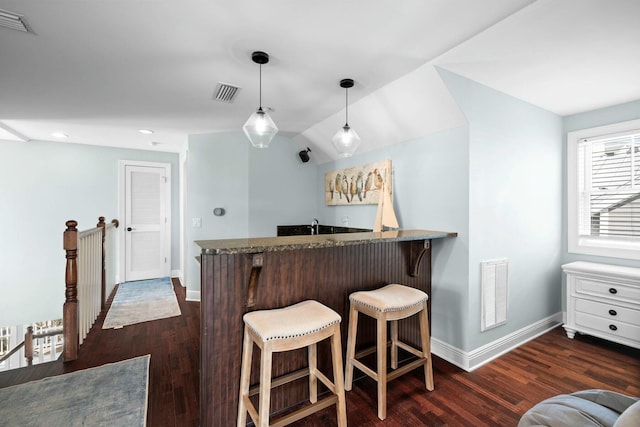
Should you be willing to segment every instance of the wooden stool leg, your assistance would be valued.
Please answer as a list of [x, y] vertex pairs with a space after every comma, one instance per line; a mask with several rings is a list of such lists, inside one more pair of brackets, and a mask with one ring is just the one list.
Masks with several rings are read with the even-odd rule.
[[317, 345], [318, 344], [314, 343], [308, 346], [308, 354], [309, 376], [309, 399], [311, 403], [317, 403]]
[[342, 351], [339, 325], [334, 325], [335, 330], [332, 336], [331, 341], [332, 360], [333, 368], [335, 392], [336, 392], [338, 398], [337, 407], [337, 415], [338, 427], [347, 427], [346, 406], [343, 374]]
[[378, 405], [378, 415], [379, 419], [384, 420], [386, 417], [386, 404], [387, 374], [387, 323], [385, 318], [381, 315], [377, 320], [377, 383]]
[[395, 370], [398, 366], [398, 348], [397, 344], [398, 340], [398, 320], [394, 320], [390, 322], [391, 330], [391, 368]]
[[253, 342], [245, 326], [243, 345], [243, 349], [241, 365], [241, 372], [240, 387], [238, 405], [237, 427], [245, 427], [246, 425], [247, 407], [245, 401], [248, 397], [250, 382], [250, 375], [252, 358]]
[[428, 316], [427, 307], [427, 303], [425, 300], [423, 309], [420, 313], [420, 329], [422, 349], [423, 354], [427, 359], [424, 366], [425, 376], [425, 383], [427, 390], [431, 391], [434, 390], [434, 386], [432, 364], [432, 359], [430, 347], [430, 338]]
[[353, 371], [354, 368], [352, 362], [355, 356], [355, 352], [358, 317], [358, 311], [351, 304], [349, 315], [349, 321], [347, 341], [346, 363], [345, 364], [346, 369], [345, 376], [345, 385], [344, 387], [346, 391], [350, 391], [352, 389]]
[[269, 425], [270, 402], [271, 384], [272, 357], [272, 353], [270, 348], [267, 343], [262, 350], [261, 355], [260, 387], [259, 404], [259, 418], [258, 427], [268, 427]]

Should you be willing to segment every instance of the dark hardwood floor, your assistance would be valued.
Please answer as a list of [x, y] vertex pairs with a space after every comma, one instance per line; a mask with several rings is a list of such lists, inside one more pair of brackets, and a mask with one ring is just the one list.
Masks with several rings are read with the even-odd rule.
[[[592, 388], [602, 388], [640, 397], [640, 351], [579, 335], [573, 340], [568, 339], [561, 328], [555, 329], [470, 373], [464, 371], [434, 356], [435, 391], [427, 392], [424, 388], [423, 375], [417, 370], [390, 383], [388, 390], [388, 417], [384, 422], [377, 419], [375, 383], [368, 379], [359, 380], [347, 395], [348, 423], [350, 427], [381, 426], [515, 426], [523, 413], [537, 402], [557, 394]], [[0, 373], [0, 388], [44, 377], [100, 365], [151, 353], [149, 391], [148, 426], [198, 426], [199, 402], [199, 303], [185, 301], [185, 289], [173, 282], [183, 316], [135, 325], [116, 330], [102, 330], [103, 315], [99, 318], [80, 351], [79, 360], [66, 364], [56, 362]], [[293, 425], [300, 426], [336, 426], [335, 408], [328, 408]]]
[[[76, 361], [65, 363], [58, 361], [26, 368], [0, 373], [0, 388], [11, 385], [55, 375], [84, 369], [148, 354], [151, 354], [149, 370], [148, 426], [168, 427], [181, 426], [197, 426], [199, 422], [199, 325], [200, 317], [199, 302], [185, 302], [186, 290], [174, 279], [174, 287], [180, 306], [181, 316], [126, 326], [121, 329], [102, 330], [102, 326], [106, 312], [99, 317], [81, 347]], [[108, 302], [110, 306], [113, 295]]]

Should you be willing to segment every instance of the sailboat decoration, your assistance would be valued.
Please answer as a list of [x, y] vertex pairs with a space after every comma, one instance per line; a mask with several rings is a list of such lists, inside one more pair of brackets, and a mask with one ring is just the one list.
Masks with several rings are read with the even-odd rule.
[[376, 216], [373, 228], [373, 232], [380, 232], [384, 230], [384, 227], [395, 228], [400, 228], [393, 208], [393, 204], [391, 200], [391, 193], [386, 175], [389, 171], [385, 168], [385, 177], [382, 185], [381, 194], [379, 198]]

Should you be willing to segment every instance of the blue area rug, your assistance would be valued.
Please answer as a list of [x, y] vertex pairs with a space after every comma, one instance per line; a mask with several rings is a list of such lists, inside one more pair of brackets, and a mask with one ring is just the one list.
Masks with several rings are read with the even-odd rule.
[[164, 278], [120, 283], [103, 325], [102, 329], [121, 328], [125, 326], [143, 322], [177, 316], [182, 314], [169, 276]]
[[148, 390], [148, 375], [150, 355], [141, 357], [35, 381], [23, 384], [0, 389], [0, 425], [7, 427], [48, 426], [112, 426], [133, 427], [146, 425]]

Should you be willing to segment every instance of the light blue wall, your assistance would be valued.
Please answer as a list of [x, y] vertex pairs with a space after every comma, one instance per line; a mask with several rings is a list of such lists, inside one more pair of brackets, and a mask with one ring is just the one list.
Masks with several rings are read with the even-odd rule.
[[131, 160], [170, 163], [172, 168], [172, 269], [180, 269], [179, 238], [179, 167], [177, 154], [53, 142], [32, 141], [27, 143], [0, 140], [0, 222], [2, 226], [0, 245], [0, 327], [62, 317], [65, 283], [65, 254], [62, 248], [62, 238], [65, 220], [76, 219], [81, 230], [95, 227], [98, 216], [103, 215], [109, 220], [118, 216], [118, 160]]
[[[562, 119], [556, 115], [446, 71], [439, 70], [446, 85], [467, 117], [467, 126], [414, 140], [324, 165], [319, 168], [317, 182], [324, 182], [324, 174], [329, 171], [386, 159], [392, 159], [394, 185], [394, 206], [402, 228], [423, 228], [458, 232], [458, 237], [434, 241], [433, 254], [432, 326], [434, 338], [465, 351], [473, 350], [561, 311], [561, 220], [559, 216], [562, 200]], [[480, 261], [507, 257], [510, 262], [510, 290], [508, 323], [483, 333], [480, 332]], [[341, 225], [346, 216], [350, 226], [372, 228], [376, 206], [351, 206], [327, 207], [319, 195], [321, 222]]]
[[[465, 333], [464, 350], [474, 349], [561, 311], [561, 282], [562, 224], [560, 216], [562, 201], [562, 120], [559, 116], [447, 71], [440, 69], [440, 74], [469, 121], [470, 134], [469, 139], [469, 268], [468, 290], [469, 294], [468, 319]], [[481, 305], [481, 261], [504, 258], [509, 259], [509, 295], [507, 324], [480, 333]]]
[[563, 204], [562, 209], [563, 235], [562, 239], [563, 257], [562, 264], [577, 261], [586, 261], [629, 266], [640, 267], [640, 263], [636, 260], [631, 260], [619, 258], [595, 256], [571, 253], [568, 252], [567, 196], [567, 133], [580, 130], [622, 122], [640, 119], [640, 100], [635, 101], [584, 113], [568, 116], [564, 118], [563, 178]]
[[[276, 235], [276, 225], [309, 224], [318, 214], [315, 199], [319, 193], [318, 188], [320, 184], [316, 179], [316, 165], [312, 162], [302, 163], [298, 155], [299, 149], [293, 141], [285, 137], [276, 136], [267, 149], [257, 149], [250, 147], [249, 154], [249, 174], [250, 178], [249, 191], [249, 235], [253, 237], [271, 237]], [[240, 134], [248, 146], [249, 145], [244, 134]]]
[[[393, 178], [393, 199], [395, 211], [402, 229], [426, 229], [458, 232], [458, 237], [433, 241], [432, 276], [432, 299], [438, 303], [432, 306], [432, 333], [434, 337], [457, 346], [463, 346], [459, 319], [465, 319], [467, 302], [468, 257], [468, 132], [466, 126], [433, 135], [322, 165], [318, 169], [317, 182], [323, 183], [326, 172], [388, 159], [392, 160]], [[321, 224], [342, 225], [343, 218], [348, 217], [350, 227], [373, 228], [377, 205], [353, 206], [324, 206], [324, 195], [320, 192], [317, 199]]]
[[[297, 224], [310, 222], [316, 211], [316, 196], [315, 169], [312, 163], [302, 164], [297, 155], [299, 150], [289, 138], [276, 136], [268, 149], [257, 149], [252, 147], [242, 132], [223, 132], [210, 134], [193, 135], [189, 138], [188, 161], [187, 228], [187, 286], [189, 291], [200, 292], [200, 266], [194, 259], [201, 252], [193, 242], [199, 240], [275, 236], [277, 224]], [[223, 207], [226, 211], [225, 216], [217, 217], [212, 214], [215, 207]], [[202, 218], [202, 228], [192, 228], [192, 218]]]

